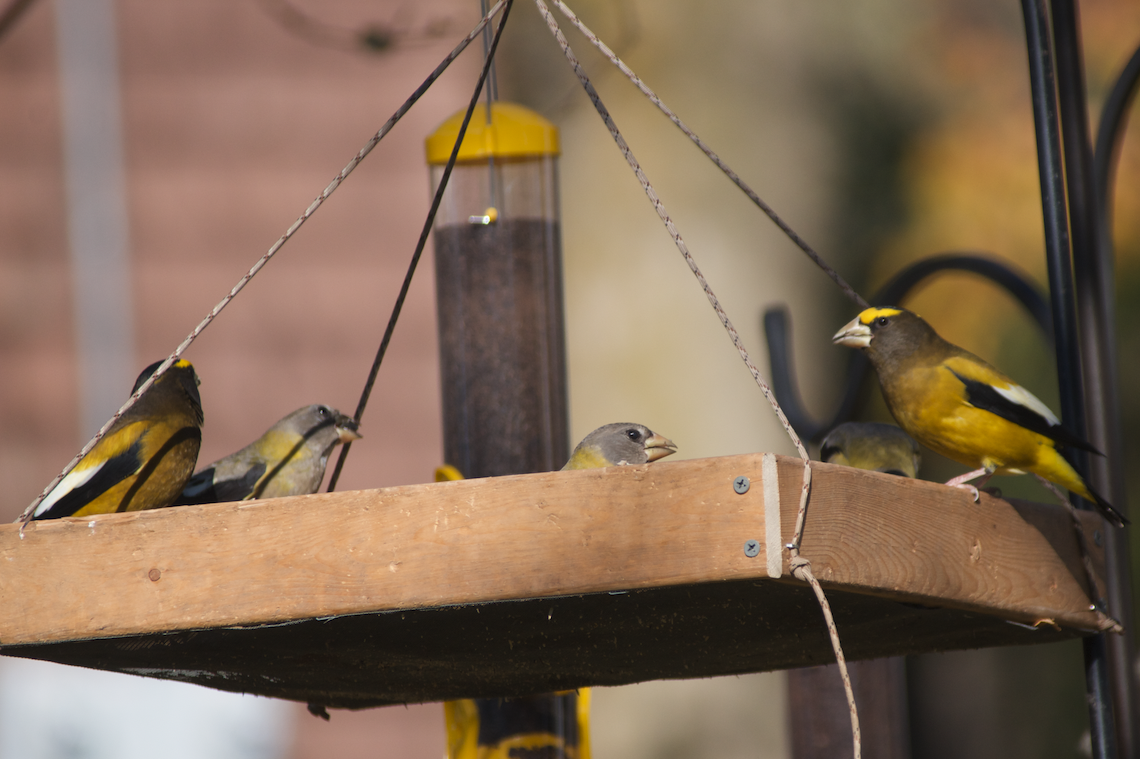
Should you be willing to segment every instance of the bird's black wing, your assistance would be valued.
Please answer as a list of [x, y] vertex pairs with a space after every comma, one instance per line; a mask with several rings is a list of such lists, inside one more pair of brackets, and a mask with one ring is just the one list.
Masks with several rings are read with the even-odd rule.
[[60, 518], [70, 516], [126, 478], [137, 472], [142, 464], [142, 438], [136, 440], [123, 452], [106, 460], [96, 473], [88, 480], [60, 497], [45, 511], [35, 516], [36, 520]]
[[1003, 395], [992, 385], [986, 382], [969, 378], [953, 370], [949, 369], [965, 386], [968, 401], [971, 405], [990, 412], [1013, 423], [1051, 439], [1061, 445], [1103, 455], [1093, 446], [1060, 425], [1054, 423], [1029, 407], [1015, 402]]
[[241, 477], [219, 480], [215, 479], [216, 471], [213, 466], [199, 472], [192, 476], [173, 505], [188, 505], [240, 501], [252, 494], [258, 482], [266, 470], [266, 463], [259, 462], [246, 471]]

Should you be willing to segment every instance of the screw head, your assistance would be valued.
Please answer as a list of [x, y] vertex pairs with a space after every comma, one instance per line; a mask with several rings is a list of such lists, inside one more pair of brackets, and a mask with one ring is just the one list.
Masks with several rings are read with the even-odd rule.
[[744, 552], [747, 557], [754, 557], [758, 555], [760, 550], [760, 545], [759, 541], [752, 539], [745, 541], [744, 548]]
[[750, 479], [746, 476], [737, 476], [733, 482], [733, 489], [738, 494], [743, 494], [749, 491], [750, 485]]

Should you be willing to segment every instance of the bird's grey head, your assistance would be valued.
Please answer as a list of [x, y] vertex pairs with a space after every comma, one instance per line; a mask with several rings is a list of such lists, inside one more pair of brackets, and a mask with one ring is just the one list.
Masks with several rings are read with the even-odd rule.
[[298, 409], [274, 425], [280, 429], [285, 429], [305, 438], [307, 447], [326, 456], [338, 443], [347, 442], [361, 438], [356, 422], [333, 407], [321, 404], [315, 404]]
[[644, 464], [667, 456], [675, 452], [676, 446], [668, 439], [656, 434], [646, 426], [634, 423], [615, 423], [602, 426], [589, 434], [579, 446], [596, 447], [611, 464]]

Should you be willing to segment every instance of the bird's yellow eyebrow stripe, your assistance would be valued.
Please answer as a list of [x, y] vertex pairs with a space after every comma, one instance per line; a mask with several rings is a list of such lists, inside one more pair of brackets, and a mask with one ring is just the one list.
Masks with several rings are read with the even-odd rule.
[[864, 324], [869, 324], [879, 317], [890, 317], [902, 313], [901, 310], [893, 308], [868, 308], [861, 313], [859, 317], [860, 322]]

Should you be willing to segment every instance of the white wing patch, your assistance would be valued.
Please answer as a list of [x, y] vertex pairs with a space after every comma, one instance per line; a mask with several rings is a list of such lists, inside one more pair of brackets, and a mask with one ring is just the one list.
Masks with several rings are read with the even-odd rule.
[[188, 498], [194, 498], [200, 495], [213, 485], [213, 478], [214, 466], [207, 469], [192, 476], [184, 487], [182, 495]]
[[37, 517], [46, 512], [59, 500], [72, 491], [87, 483], [95, 474], [99, 472], [106, 462], [100, 462], [98, 465], [81, 470], [73, 469], [48, 495], [38, 506], [35, 511], [33, 517]]
[[1056, 426], [1060, 424], [1059, 420], [1048, 407], [1029, 391], [1019, 385], [1011, 383], [1007, 388], [996, 385], [992, 385], [995, 391], [1012, 403], [1026, 407], [1043, 417], [1052, 425]]

